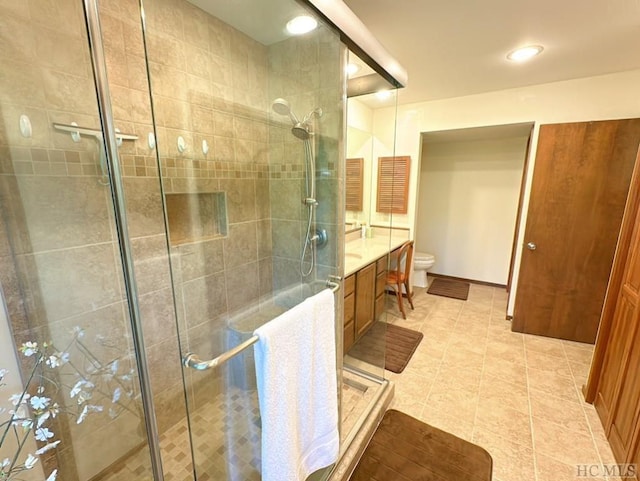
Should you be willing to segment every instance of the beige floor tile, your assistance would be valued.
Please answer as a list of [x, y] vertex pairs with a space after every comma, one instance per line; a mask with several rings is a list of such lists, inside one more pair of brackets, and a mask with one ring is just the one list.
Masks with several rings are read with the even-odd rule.
[[425, 406], [431, 411], [435, 411], [455, 417], [466, 423], [473, 423], [475, 416], [477, 404], [477, 393], [468, 391], [461, 389], [452, 389], [435, 384], [426, 400]]
[[479, 395], [479, 399], [502, 404], [507, 407], [517, 410], [529, 415], [529, 399], [527, 386], [523, 384], [513, 384], [507, 379], [496, 377], [484, 372], [481, 381]]
[[511, 342], [505, 339], [505, 341], [493, 338], [490, 336], [487, 342], [486, 351], [486, 355], [490, 357], [498, 358], [507, 362], [516, 362], [523, 365], [525, 361], [525, 351], [521, 341]]
[[528, 367], [527, 374], [530, 388], [539, 391], [570, 401], [579, 402], [580, 400], [572, 377], [567, 377], [546, 371]]
[[505, 440], [491, 432], [486, 431], [476, 427], [473, 434], [473, 442], [479, 445], [488, 451], [492, 457], [493, 461], [493, 476], [495, 478], [507, 481], [536, 481], [533, 452], [531, 448]]
[[587, 366], [591, 364], [591, 360], [593, 355], [593, 345], [575, 345], [578, 343], [570, 343], [566, 340], [563, 344], [566, 357], [570, 361], [587, 365]]
[[540, 370], [550, 372], [561, 376], [572, 377], [572, 372], [568, 362], [564, 356], [557, 356], [530, 350], [526, 350], [526, 358], [527, 366]]
[[473, 430], [473, 423], [464, 420], [457, 416], [453, 416], [449, 413], [444, 413], [431, 408], [427, 402], [419, 419], [423, 422], [471, 442]]
[[593, 438], [589, 435], [580, 434], [566, 429], [545, 419], [533, 417], [533, 431], [534, 447], [536, 452], [553, 458], [570, 465], [581, 464], [599, 464], [599, 457], [595, 447]]
[[526, 349], [560, 357], [565, 357], [564, 349], [561, 340], [531, 335], [524, 335], [524, 343]]
[[535, 456], [537, 475], [537, 481], [583, 481], [587, 479], [590, 481], [604, 481], [604, 478], [598, 475], [601, 471], [599, 467], [595, 467], [590, 471], [596, 476], [587, 478], [584, 474], [589, 472], [589, 468], [585, 466], [580, 466], [573, 464], [567, 464], [556, 460], [552, 458], [536, 452]]
[[477, 392], [479, 388], [482, 374], [482, 370], [478, 366], [472, 365], [465, 368], [464, 366], [454, 365], [453, 366], [443, 363], [435, 379], [435, 385], [445, 388], [454, 389], [463, 389], [469, 391]]
[[529, 413], [516, 410], [501, 403], [488, 399], [480, 398], [478, 404], [475, 421], [475, 426], [485, 432], [489, 432], [493, 433], [506, 441], [517, 443], [529, 448], [533, 448], [531, 435], [530, 418]]
[[484, 371], [493, 376], [508, 379], [512, 383], [527, 386], [527, 371], [524, 363], [512, 362], [499, 358], [494, 357], [487, 355], [484, 360]]
[[582, 404], [575, 402], [571, 402], [560, 399], [539, 391], [531, 390], [530, 395], [531, 410], [534, 417], [545, 419], [558, 425], [565, 429], [589, 436], [591, 432]]
[[425, 403], [418, 402], [414, 400], [410, 399], [403, 398], [402, 396], [395, 396], [390, 405], [390, 409], [394, 409], [405, 413], [413, 417], [418, 418], [421, 414]]
[[580, 386], [587, 383], [588, 378], [590, 369], [590, 365], [587, 365], [580, 363], [569, 361], [569, 364], [572, 374], [577, 385]]
[[[425, 336], [404, 373], [390, 376], [396, 384], [396, 396], [392, 406], [427, 423], [485, 447], [494, 459], [493, 481], [579, 481], [573, 475], [576, 461], [586, 463], [615, 462], [594, 407], [584, 403], [579, 387], [586, 380], [592, 347], [584, 344], [511, 332], [511, 322], [504, 319], [507, 299], [504, 289], [471, 286], [470, 299], [466, 302], [419, 293], [415, 299], [416, 310], [409, 314], [408, 325], [415, 325]], [[605, 481], [603, 476], [591, 479]], [[394, 321], [401, 325], [401, 321], [395, 316]]]

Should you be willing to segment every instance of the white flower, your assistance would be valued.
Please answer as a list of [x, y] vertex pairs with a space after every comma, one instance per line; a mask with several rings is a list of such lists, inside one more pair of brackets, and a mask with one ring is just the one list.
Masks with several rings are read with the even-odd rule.
[[0, 369], [0, 381], [2, 381], [8, 372], [8, 370], [6, 369]]
[[20, 393], [10, 396], [9, 401], [16, 407], [19, 403], [24, 404], [26, 403], [30, 396], [28, 393]]
[[45, 442], [50, 438], [54, 436], [54, 432], [53, 434], [48, 428], [43, 428], [41, 427], [35, 431], [35, 438], [39, 441]]
[[37, 388], [37, 393], [40, 394], [44, 393], [45, 389], [45, 387], [41, 385]]
[[28, 342], [22, 344], [21, 348], [20, 349], [23, 353], [25, 356], [29, 357], [38, 352], [38, 344], [35, 342], [28, 341]]
[[30, 402], [31, 406], [36, 410], [43, 410], [48, 406], [50, 402], [50, 398], [38, 396], [35, 396], [31, 397]]
[[46, 363], [49, 367], [54, 368], [58, 367], [60, 365], [59, 358], [55, 355], [51, 355], [47, 358]]
[[60, 352], [62, 353], [58, 353], [58, 355], [63, 364], [65, 364], [69, 362], [70, 358], [70, 354], [67, 352]]
[[27, 469], [31, 469], [34, 467], [38, 460], [39, 459], [29, 453], [27, 458], [24, 463], [25, 468]]
[[57, 469], [55, 469], [50, 475], [47, 479], [46, 481], [55, 481], [56, 479], [57, 473]]
[[119, 362], [117, 359], [113, 361], [110, 367], [111, 371], [114, 375], [116, 374], [119, 366]]
[[28, 418], [29, 419], [24, 419], [21, 424], [24, 430], [30, 430], [33, 426], [33, 420]]
[[39, 449], [35, 452], [36, 455], [40, 455], [50, 450], [55, 448], [62, 441], [58, 440], [56, 441], [48, 444]]
[[9, 466], [10, 462], [9, 458], [5, 458], [0, 465], [0, 468], [4, 468], [8, 466]]

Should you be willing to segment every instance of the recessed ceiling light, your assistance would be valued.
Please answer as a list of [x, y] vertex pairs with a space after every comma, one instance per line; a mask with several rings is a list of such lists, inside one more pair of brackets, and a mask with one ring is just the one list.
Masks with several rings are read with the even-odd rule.
[[516, 49], [507, 54], [507, 59], [517, 62], [522, 62], [530, 59], [538, 55], [542, 52], [544, 48], [539, 45], [530, 45], [532, 46], [527, 46]]
[[302, 15], [303, 16], [298, 16], [292, 19], [286, 24], [286, 28], [289, 33], [293, 35], [299, 35], [307, 33], [313, 30], [317, 27], [317, 21], [313, 17]]
[[348, 76], [351, 76], [358, 72], [360, 70], [360, 66], [356, 64], [352, 63], [349, 63], [346, 68], [346, 72]]
[[386, 100], [390, 98], [392, 94], [391, 90], [381, 90], [377, 92], [376, 91], [375, 95], [377, 99], [382, 100]]

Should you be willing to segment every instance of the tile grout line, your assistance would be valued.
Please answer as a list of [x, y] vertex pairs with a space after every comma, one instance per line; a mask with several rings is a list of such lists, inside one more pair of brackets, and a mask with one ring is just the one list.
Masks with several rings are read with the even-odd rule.
[[476, 402], [476, 407], [475, 409], [471, 435], [471, 441], [473, 442], [475, 437], [477, 422], [478, 413], [480, 402], [480, 393], [482, 388], [485, 371], [486, 357], [490, 332], [489, 325], [490, 325], [494, 310], [495, 296], [495, 290], [492, 290], [491, 308], [489, 312], [489, 317], [488, 319], [489, 323], [486, 330], [484, 351], [483, 356], [482, 363], [482, 367], [480, 375], [480, 382], [478, 388], [478, 394]]
[[531, 398], [531, 385], [529, 377], [527, 351], [524, 334], [522, 337], [522, 342], [524, 351], [525, 371], [526, 380], [527, 388], [527, 399], [529, 407], [529, 418], [531, 434], [532, 452], [533, 457], [534, 475], [534, 479], [537, 481], [543, 481], [539, 479], [538, 466], [538, 459], [535, 440], [535, 435], [533, 413]]
[[[574, 387], [578, 392], [578, 397], [580, 401], [580, 406], [588, 428], [594, 448], [601, 466], [602, 467], [604, 466], [604, 462], [600, 450], [598, 443], [596, 441], [594, 433], [592, 428], [591, 423], [587, 415], [584, 404], [587, 402], [582, 398], [582, 394], [578, 388], [575, 375], [572, 368], [570, 364], [569, 364], [570, 370], [572, 377]], [[563, 351], [568, 363], [569, 359], [567, 355], [564, 342], [562, 343]]]
[[[420, 418], [423, 418], [424, 414], [424, 411], [426, 407], [427, 401], [433, 389], [434, 385], [442, 366], [444, 358], [445, 357], [451, 342], [451, 336], [450, 334], [447, 343], [443, 351], [439, 361], [438, 366], [433, 377], [433, 380], [430, 386], [427, 394], [424, 399], [422, 407], [420, 411]], [[457, 315], [453, 328], [455, 330], [461, 314], [462, 309], [460, 308]], [[435, 303], [437, 307], [437, 305], [440, 300]]]

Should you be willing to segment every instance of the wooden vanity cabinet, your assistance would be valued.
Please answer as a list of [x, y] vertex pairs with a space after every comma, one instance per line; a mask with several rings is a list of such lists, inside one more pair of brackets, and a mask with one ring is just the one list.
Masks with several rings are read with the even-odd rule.
[[376, 276], [375, 295], [374, 318], [377, 322], [385, 311], [386, 298], [385, 291], [387, 274], [388, 258], [386, 255], [376, 261]]
[[356, 274], [349, 275], [351, 276], [346, 277], [343, 283], [344, 295], [344, 325], [343, 352], [346, 353], [351, 347], [355, 340], [355, 288]]
[[376, 263], [372, 263], [361, 269], [356, 274], [355, 309], [355, 339], [359, 338], [371, 325], [374, 319], [374, 305], [376, 277]]

